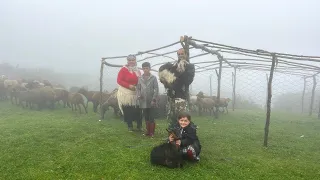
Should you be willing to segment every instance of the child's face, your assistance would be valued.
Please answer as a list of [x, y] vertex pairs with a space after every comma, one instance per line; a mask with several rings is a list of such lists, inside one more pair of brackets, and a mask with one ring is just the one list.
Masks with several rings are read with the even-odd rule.
[[144, 74], [149, 74], [150, 72], [150, 67], [143, 67], [143, 70]]
[[190, 123], [190, 121], [186, 118], [188, 117], [182, 117], [182, 118], [177, 121], [179, 121], [179, 125], [183, 128], [187, 127]]

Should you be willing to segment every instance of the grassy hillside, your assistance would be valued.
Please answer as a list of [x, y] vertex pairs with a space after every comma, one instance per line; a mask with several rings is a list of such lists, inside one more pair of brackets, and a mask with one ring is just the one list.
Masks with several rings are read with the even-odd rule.
[[273, 113], [271, 121], [269, 147], [263, 149], [263, 132], [265, 116], [265, 112], [236, 111], [222, 116], [217, 120], [207, 117], [194, 117], [194, 122], [199, 125], [198, 134], [203, 147], [201, 155], [201, 161], [197, 164], [187, 164], [183, 169], [175, 170], [151, 166], [149, 162], [149, 155], [152, 147], [162, 142], [166, 135], [166, 120], [157, 120], [156, 138], [152, 139], [143, 136], [137, 132], [129, 133], [124, 123], [113, 117], [111, 112], [106, 120], [99, 122], [98, 116], [93, 113], [90, 107], [88, 115], [76, 115], [69, 109], [60, 108], [53, 110], [33, 111], [17, 107], [5, 102], [0, 102], [0, 179], [97, 179], [175, 179], [179, 178], [218, 179], [320, 179], [320, 153], [319, 149], [320, 141], [320, 121], [315, 118], [310, 118], [303, 116]]

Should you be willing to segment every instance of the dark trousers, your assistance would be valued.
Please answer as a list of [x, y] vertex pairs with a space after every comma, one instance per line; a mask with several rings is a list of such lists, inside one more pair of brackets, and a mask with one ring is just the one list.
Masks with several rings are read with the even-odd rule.
[[132, 128], [133, 127], [133, 123], [131, 122], [136, 121], [137, 123], [137, 128], [141, 128], [142, 126], [142, 116], [141, 109], [137, 106], [123, 106], [122, 109], [123, 109], [124, 117], [124, 121], [127, 122], [128, 126], [128, 128]]
[[143, 109], [143, 113], [145, 120], [145, 121], [154, 122], [155, 118], [155, 112], [156, 114], [155, 109], [156, 108], [145, 108]]

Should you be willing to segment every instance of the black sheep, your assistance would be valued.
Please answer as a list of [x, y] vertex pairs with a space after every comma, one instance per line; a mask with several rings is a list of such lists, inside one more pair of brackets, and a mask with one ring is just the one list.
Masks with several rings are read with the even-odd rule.
[[151, 152], [150, 157], [151, 164], [156, 165], [160, 165], [165, 166], [169, 168], [182, 168], [183, 166], [183, 161], [181, 153], [180, 154], [179, 150], [175, 144], [169, 143], [163, 143], [153, 148]]

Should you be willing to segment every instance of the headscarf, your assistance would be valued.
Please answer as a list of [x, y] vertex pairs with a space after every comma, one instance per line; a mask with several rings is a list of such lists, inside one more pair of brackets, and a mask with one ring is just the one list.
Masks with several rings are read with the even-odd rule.
[[[137, 65], [136, 61], [135, 62], [131, 64], [131, 62], [126, 64], [125, 66], [129, 71], [130, 72], [135, 72], [138, 77], [141, 76], [141, 73], [137, 66]], [[128, 55], [127, 58], [127, 60], [136, 60], [136, 57], [135, 55]]]

